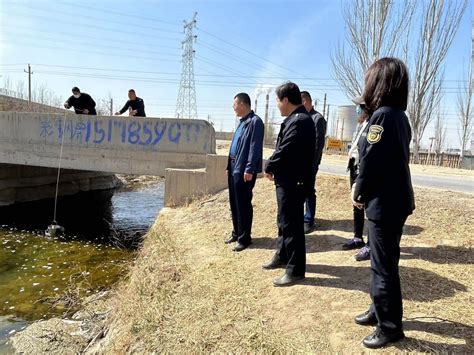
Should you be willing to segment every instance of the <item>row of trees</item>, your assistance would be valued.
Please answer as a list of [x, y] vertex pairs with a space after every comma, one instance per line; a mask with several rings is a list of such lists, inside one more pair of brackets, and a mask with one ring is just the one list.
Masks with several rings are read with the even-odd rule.
[[[415, 162], [419, 161], [420, 142], [429, 123], [436, 119], [435, 135], [438, 147], [443, 145], [446, 132], [444, 118], [440, 113], [440, 104], [443, 93], [444, 72], [443, 65], [467, 6], [467, 0], [397, 0], [353, 0], [345, 2], [343, 14], [347, 32], [346, 37], [335, 49], [331, 55], [333, 76], [345, 93], [350, 98], [361, 95], [363, 90], [364, 74], [374, 60], [387, 56], [398, 56], [406, 62], [411, 74], [410, 100], [407, 112], [412, 128], [413, 139], [412, 144]], [[472, 75], [472, 63], [470, 63], [469, 75], [458, 96], [458, 110], [460, 139], [463, 155], [472, 131], [472, 93], [474, 85]]]

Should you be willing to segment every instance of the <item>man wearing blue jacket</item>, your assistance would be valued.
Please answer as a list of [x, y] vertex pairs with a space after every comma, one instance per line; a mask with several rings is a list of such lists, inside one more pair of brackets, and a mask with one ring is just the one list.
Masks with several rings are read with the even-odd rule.
[[232, 216], [233, 227], [232, 236], [224, 243], [229, 244], [236, 241], [237, 243], [233, 250], [239, 252], [247, 248], [251, 243], [251, 231], [253, 216], [252, 197], [257, 175], [262, 171], [263, 140], [264, 138], [264, 126], [261, 118], [254, 113], [251, 109], [251, 101], [249, 95], [245, 93], [239, 93], [234, 98], [233, 108], [237, 117], [240, 117], [240, 121], [235, 133], [231, 144], [226, 172], [228, 177], [229, 198]]

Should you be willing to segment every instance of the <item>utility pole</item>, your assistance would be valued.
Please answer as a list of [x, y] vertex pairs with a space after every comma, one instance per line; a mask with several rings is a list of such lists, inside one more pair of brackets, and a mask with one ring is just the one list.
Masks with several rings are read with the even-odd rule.
[[197, 111], [195, 87], [193, 60], [195, 55], [195, 51], [192, 44], [196, 42], [197, 36], [193, 34], [193, 30], [196, 26], [196, 22], [197, 11], [190, 22], [184, 21], [184, 40], [182, 41], [183, 55], [182, 53], [183, 61], [182, 72], [176, 108], [176, 117], [181, 118], [197, 119]]
[[29, 94], [28, 98], [30, 104], [32, 99], [31, 82], [31, 75], [34, 73], [31, 71], [31, 67], [29, 63], [28, 66], [28, 71], [24, 70], [25, 73], [28, 73], [28, 86]]
[[264, 140], [265, 144], [268, 144], [268, 138], [269, 140], [268, 133], [268, 124], [269, 98], [269, 94], [267, 91], [266, 97], [265, 112], [264, 125], [265, 129], [264, 136]]
[[[329, 112], [330, 106], [331, 105], [327, 104], [327, 110], [326, 115], [322, 115], [327, 118], [327, 124], [329, 127]], [[326, 101], [324, 104], [325, 108], [325, 112], [326, 110]], [[326, 94], [325, 96], [325, 101], [326, 99]]]
[[110, 116], [113, 116], [114, 115], [113, 108], [113, 98], [110, 98]]
[[435, 137], [431, 137], [429, 138], [430, 142], [430, 147], [428, 153], [428, 155], [426, 163], [428, 166], [430, 162], [430, 157], [432, 150], [433, 145], [433, 141], [437, 140], [437, 138]]
[[326, 92], [324, 95], [323, 110], [323, 117], [326, 117]]

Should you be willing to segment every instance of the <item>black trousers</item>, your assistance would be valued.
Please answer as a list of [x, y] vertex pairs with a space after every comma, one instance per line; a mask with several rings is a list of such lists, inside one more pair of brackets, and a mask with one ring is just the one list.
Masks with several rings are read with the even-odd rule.
[[282, 185], [276, 184], [276, 192], [278, 209], [277, 222], [278, 226], [277, 253], [281, 261], [287, 263], [286, 273], [290, 275], [301, 276], [305, 276], [306, 260], [305, 238], [304, 229], [304, 204], [307, 194], [308, 186], [294, 184]]
[[402, 234], [403, 227], [407, 217], [394, 216], [380, 220], [368, 220], [371, 254], [371, 297], [372, 301], [371, 310], [376, 316], [378, 321], [378, 325], [384, 332], [388, 333], [402, 329], [402, 319], [403, 313], [402, 298], [398, 265], [400, 257], [400, 241]]
[[[354, 233], [354, 237], [358, 238], [363, 239], [363, 234], [365, 215], [364, 209], [360, 209], [354, 206], [353, 207], [353, 211]], [[358, 175], [357, 168], [357, 167], [352, 164], [353, 165], [349, 165], [350, 177], [350, 185], [351, 189]]]
[[243, 173], [233, 174], [233, 163], [231, 162], [231, 168], [228, 172], [228, 178], [229, 198], [232, 216], [233, 228], [232, 235], [237, 238], [238, 242], [247, 245], [251, 243], [251, 232], [253, 217], [253, 207], [252, 205], [253, 189], [255, 185], [257, 174], [253, 174], [253, 179], [246, 183], [243, 178]]

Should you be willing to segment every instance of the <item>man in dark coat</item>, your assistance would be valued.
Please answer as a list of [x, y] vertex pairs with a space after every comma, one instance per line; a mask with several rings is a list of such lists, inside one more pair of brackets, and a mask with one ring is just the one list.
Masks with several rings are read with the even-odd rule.
[[311, 95], [306, 91], [302, 91], [301, 94], [303, 106], [311, 117], [314, 123], [315, 132], [316, 136], [315, 153], [313, 165], [313, 178], [312, 185], [313, 187], [310, 191], [306, 199], [305, 204], [306, 211], [304, 217], [304, 226], [305, 234], [309, 233], [313, 230], [315, 221], [316, 205], [317, 200], [315, 184], [316, 186], [316, 178], [321, 161], [325, 143], [325, 140], [327, 123], [322, 114], [315, 110], [312, 101]]
[[72, 90], [73, 95], [69, 97], [64, 104], [64, 108], [68, 109], [72, 107], [74, 108], [76, 114], [97, 115], [96, 108], [95, 110], [96, 104], [90, 95], [86, 93], [82, 93], [78, 87], [73, 87]]
[[130, 89], [128, 93], [129, 100], [126, 103], [122, 109], [115, 113], [115, 115], [120, 115], [124, 113], [125, 111], [129, 110], [129, 115], [131, 116], [146, 117], [145, 110], [144, 100], [136, 96], [136, 93], [134, 89]]
[[263, 269], [273, 269], [286, 266], [286, 273], [273, 281], [274, 286], [287, 286], [305, 278], [306, 256], [304, 226], [304, 201], [311, 188], [315, 148], [315, 135], [314, 122], [302, 105], [301, 94], [297, 84], [288, 82], [276, 88], [277, 104], [282, 116], [287, 116], [281, 125], [276, 145], [275, 151], [269, 159], [265, 169], [266, 177], [275, 182], [278, 208], [278, 232], [277, 249], [272, 259], [263, 265]]

